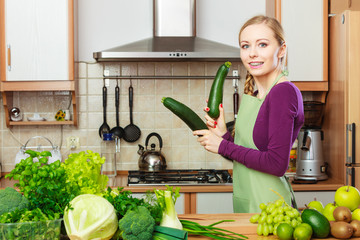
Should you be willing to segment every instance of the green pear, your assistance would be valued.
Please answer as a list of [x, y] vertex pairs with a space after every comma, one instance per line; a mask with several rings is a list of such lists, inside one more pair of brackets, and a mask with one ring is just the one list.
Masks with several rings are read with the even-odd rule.
[[320, 212], [321, 213], [323, 213], [324, 209], [323, 203], [319, 201], [315, 200], [317, 199], [315, 197], [314, 200], [307, 204], [307, 208], [308, 207], [312, 209], [314, 209]]
[[329, 221], [335, 221], [335, 219], [333, 215], [333, 213], [335, 209], [337, 206], [336, 202], [332, 202], [334, 203], [330, 203], [326, 204], [322, 213]]

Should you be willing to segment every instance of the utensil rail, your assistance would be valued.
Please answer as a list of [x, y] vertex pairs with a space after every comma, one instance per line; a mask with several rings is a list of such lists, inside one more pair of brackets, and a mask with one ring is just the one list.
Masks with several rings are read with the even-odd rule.
[[[213, 79], [216, 77], [214, 76], [180, 76], [182, 75], [174, 76], [134, 76], [130, 75], [126, 76], [114, 75], [108, 75], [110, 76], [103, 75], [103, 78], [106, 79], [110, 79], [114, 80], [119, 79]], [[240, 79], [240, 76], [228, 76], [225, 78], [230, 79]]]

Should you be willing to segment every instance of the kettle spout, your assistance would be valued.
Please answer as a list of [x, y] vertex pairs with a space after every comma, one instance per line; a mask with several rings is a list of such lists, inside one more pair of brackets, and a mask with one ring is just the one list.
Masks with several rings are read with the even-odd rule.
[[137, 152], [140, 156], [141, 155], [144, 153], [144, 147], [142, 145], [138, 144], [139, 148]]

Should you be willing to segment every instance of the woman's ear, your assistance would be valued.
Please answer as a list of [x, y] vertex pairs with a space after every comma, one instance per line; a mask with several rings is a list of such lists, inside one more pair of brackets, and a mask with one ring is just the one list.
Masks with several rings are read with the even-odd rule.
[[278, 54], [278, 58], [284, 58], [285, 54], [286, 56], [286, 52], [287, 46], [285, 42], [284, 42], [280, 47]]

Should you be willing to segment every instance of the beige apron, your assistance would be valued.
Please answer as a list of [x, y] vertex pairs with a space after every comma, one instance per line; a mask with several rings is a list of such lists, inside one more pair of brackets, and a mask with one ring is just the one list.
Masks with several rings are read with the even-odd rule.
[[[288, 183], [284, 177], [279, 177], [248, 168], [242, 164], [235, 161], [233, 163], [233, 207], [235, 213], [255, 213], [261, 211], [259, 207], [260, 203], [266, 203], [279, 199], [279, 196], [269, 189], [275, 190], [284, 197], [285, 201], [289, 204], [291, 204], [291, 194]], [[260, 108], [266, 97], [265, 95], [262, 100], [254, 96], [243, 94], [235, 126], [235, 134], [234, 143], [248, 148], [257, 149], [253, 140], [253, 130]], [[276, 79], [266, 94], [267, 95], [270, 90], [285, 73], [281, 73]]]

